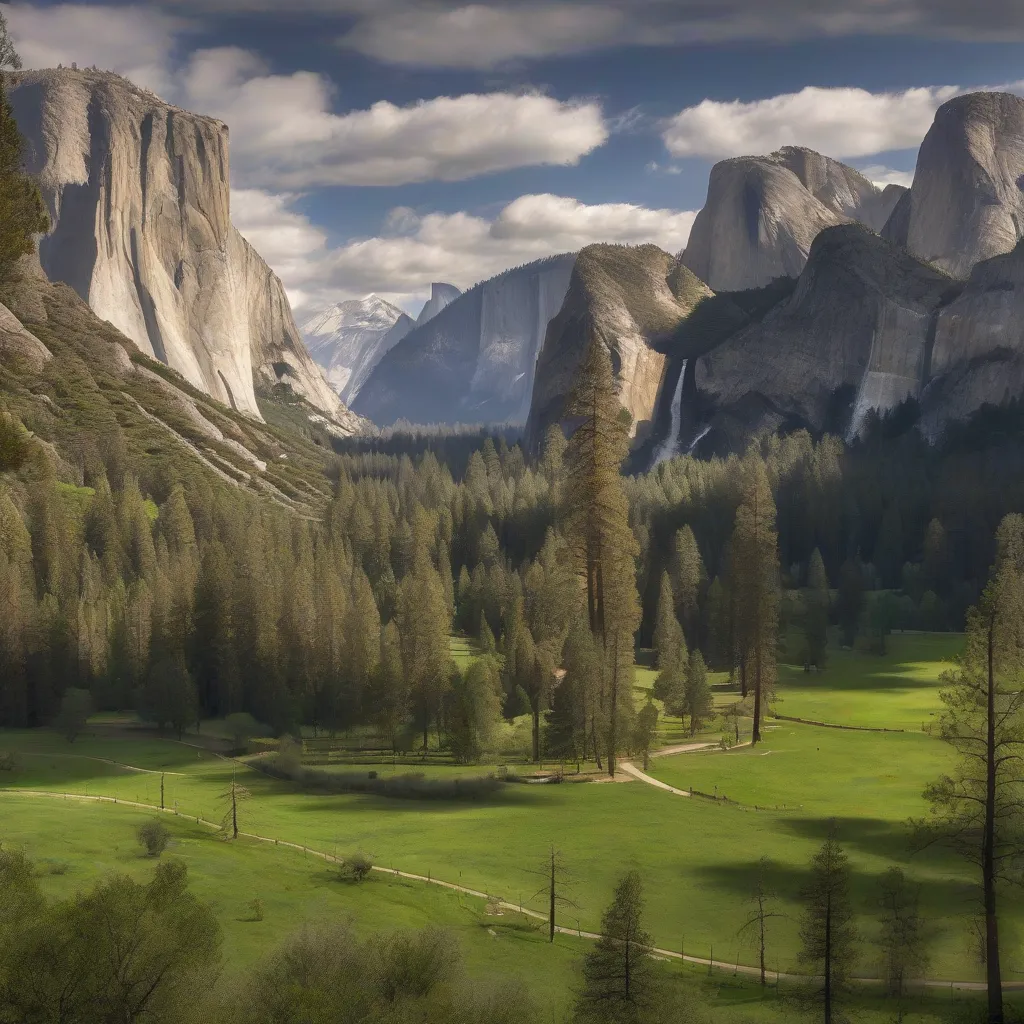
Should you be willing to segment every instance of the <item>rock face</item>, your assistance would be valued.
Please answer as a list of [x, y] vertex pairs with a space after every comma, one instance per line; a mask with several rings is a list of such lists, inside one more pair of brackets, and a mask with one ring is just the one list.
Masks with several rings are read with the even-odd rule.
[[958, 96], [940, 107], [920, 149], [913, 186], [884, 229], [885, 236], [908, 247], [914, 254], [959, 278], [967, 278], [977, 262], [1011, 251], [1024, 233], [1024, 99], [1011, 94], [989, 92]]
[[925, 391], [924, 428], [928, 435], [937, 436], [945, 419], [962, 419], [985, 403], [997, 405], [1024, 394], [1024, 244], [1022, 240], [1011, 253], [977, 264], [960, 296], [938, 313], [930, 369], [932, 377]]
[[697, 216], [681, 262], [715, 291], [739, 291], [765, 286], [777, 277], [798, 277], [806, 262], [813, 241], [823, 229], [855, 220], [875, 230], [881, 229], [905, 190], [896, 185], [881, 190], [852, 168], [807, 149], [787, 147], [766, 157], [746, 157], [722, 161], [712, 169], [706, 205]]
[[609, 349], [620, 388], [620, 400], [632, 417], [632, 434], [640, 442], [648, 435], [659, 394], [666, 393], [666, 357], [653, 346], [666, 339], [702, 299], [711, 295], [710, 290], [674, 258], [655, 246], [592, 245], [580, 251], [563, 307], [550, 324], [538, 362], [527, 434], [530, 446], [537, 449], [549, 425], [560, 421], [579, 365], [592, 338], [599, 338]]
[[562, 306], [576, 259], [574, 253], [538, 261], [478, 284], [444, 307], [435, 317], [418, 326], [383, 356], [354, 400], [353, 409], [382, 427], [402, 419], [417, 423], [524, 422], [528, 416], [538, 355], [549, 323]]
[[336, 422], [356, 426], [303, 347], [281, 283], [232, 225], [229, 210], [228, 130], [221, 122], [174, 108], [116, 74], [61, 69], [11, 75], [10, 99], [25, 140], [28, 169], [37, 175], [52, 219], [51, 233], [40, 242], [40, 261], [49, 278], [69, 284], [102, 319], [108, 320], [143, 351], [175, 369], [196, 388], [257, 418], [254, 373], [271, 385], [283, 381]]
[[696, 387], [712, 410], [706, 423], [734, 442], [764, 427], [805, 426], [813, 430], [837, 429], [836, 401], [845, 392], [852, 404], [843, 424], [851, 435], [857, 433], [870, 410], [889, 411], [909, 396], [919, 397], [931, 375], [936, 322], [940, 309], [957, 295], [959, 288], [946, 274], [921, 262], [857, 224], [829, 228], [816, 239], [807, 264], [791, 296], [777, 304], [757, 323], [744, 327], [696, 361]]
[[371, 295], [364, 299], [336, 303], [308, 320], [302, 327], [303, 336], [312, 357], [324, 370], [328, 380], [346, 404], [351, 404], [369, 375], [380, 359], [415, 327], [415, 322], [401, 310], [376, 295]]
[[416, 326], [422, 326], [437, 315], [446, 307], [458, 298], [462, 294], [461, 290], [451, 284], [441, 283], [433, 283], [431, 287], [431, 297], [425, 304], [416, 321]]

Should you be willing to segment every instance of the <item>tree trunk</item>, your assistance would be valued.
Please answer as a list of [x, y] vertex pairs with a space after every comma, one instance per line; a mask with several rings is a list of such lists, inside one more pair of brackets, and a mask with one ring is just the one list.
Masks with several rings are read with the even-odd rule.
[[608, 745], [608, 774], [610, 778], [614, 778], [616, 763], [617, 733], [618, 676], [618, 639], [616, 638], [613, 655], [614, 659], [610, 697], [610, 711]]
[[759, 899], [759, 949], [760, 983], [763, 989], [766, 985], [765, 950], [765, 915], [763, 900]]
[[536, 764], [540, 762], [540, 716], [539, 699], [531, 708], [532, 718], [532, 746], [533, 760]]
[[832, 895], [829, 891], [826, 898], [825, 935], [824, 966], [824, 1024], [832, 1024], [832, 924], [831, 920], [832, 912]]
[[987, 707], [985, 819], [982, 852], [983, 891], [985, 915], [985, 935], [988, 1024], [1003, 1024], [1004, 1019], [1002, 993], [996, 894], [995, 841], [996, 767], [994, 651], [994, 622], [990, 621], [988, 632], [987, 659]]
[[740, 660], [740, 672], [741, 698], [745, 699], [748, 695], [747, 676], [747, 659], [745, 653]]
[[752, 746], [756, 745], [761, 739], [760, 727], [762, 710], [762, 678], [761, 651], [759, 645], [755, 660], [754, 703], [752, 734]]
[[556, 896], [555, 873], [555, 853], [552, 846], [550, 865], [549, 917], [549, 942], [553, 943], [555, 934], [555, 916]]

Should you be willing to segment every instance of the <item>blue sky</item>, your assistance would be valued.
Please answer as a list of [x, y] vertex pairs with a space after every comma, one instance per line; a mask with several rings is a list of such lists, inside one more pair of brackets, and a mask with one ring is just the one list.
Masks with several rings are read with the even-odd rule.
[[652, 241], [672, 250], [683, 247], [693, 214], [702, 205], [713, 161], [796, 142], [841, 158], [879, 181], [910, 181], [918, 145], [938, 104], [958, 91], [992, 85], [1020, 89], [1024, 12], [1007, 0], [854, 0], [810, 5], [804, 0], [518, 0], [469, 4], [452, 0], [293, 0], [286, 6], [267, 0], [170, 0], [146, 4], [3, 4], [27, 67], [76, 62], [120, 71], [178, 105], [227, 120], [232, 132], [233, 212], [236, 222], [284, 280], [300, 318], [331, 301], [376, 291], [414, 312], [436, 279], [464, 287], [512, 265], [595, 241]]

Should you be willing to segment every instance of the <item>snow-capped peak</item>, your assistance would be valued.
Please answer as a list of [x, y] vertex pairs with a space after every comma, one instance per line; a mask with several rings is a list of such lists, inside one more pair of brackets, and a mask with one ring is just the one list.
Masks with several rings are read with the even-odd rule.
[[302, 333], [310, 338], [334, 335], [341, 331], [385, 331], [394, 326], [403, 314], [400, 309], [379, 296], [372, 294], [362, 299], [345, 300], [332, 305], [313, 316], [302, 325]]

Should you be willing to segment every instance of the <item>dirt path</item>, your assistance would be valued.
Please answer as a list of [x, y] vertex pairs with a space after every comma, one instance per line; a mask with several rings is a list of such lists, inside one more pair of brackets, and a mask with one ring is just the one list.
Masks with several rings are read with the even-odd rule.
[[[521, 914], [534, 920], [546, 923], [548, 919], [545, 914], [505, 901], [495, 901], [491, 895], [465, 886], [428, 876], [375, 865], [373, 871], [395, 877], [429, 884], [494, 903], [499, 909]], [[20, 795], [29, 797], [112, 803], [174, 815], [191, 821], [193, 817], [173, 809], [101, 795], [63, 794], [55, 792], [0, 788], [0, 796]], [[760, 976], [758, 967], [682, 954], [678, 951], [652, 947], [651, 956], [676, 960], [753, 977]], [[303, 845], [240, 831], [240, 837], [300, 851], [329, 863], [340, 864], [340, 859], [332, 855]], [[986, 991], [986, 983], [936, 980], [916, 980], [908, 983], [912, 986], [967, 991]], [[813, 980], [804, 975], [768, 971], [765, 978], [775, 983], [782, 979], [799, 983]], [[590, 940], [601, 938], [597, 933], [555, 925], [557, 933]], [[195, 816], [196, 823], [218, 831], [222, 830], [220, 824]], [[1024, 991], [1024, 982], [1004, 983], [1004, 991]], [[853, 980], [865, 984], [878, 984], [878, 979], [862, 978]]]
[[619, 761], [618, 768], [623, 772], [629, 775], [633, 778], [639, 781], [682, 797], [690, 797], [693, 795], [688, 791], [678, 789], [660, 781], [646, 774], [629, 761]]

